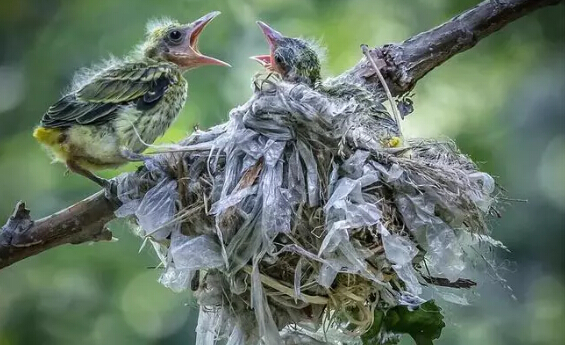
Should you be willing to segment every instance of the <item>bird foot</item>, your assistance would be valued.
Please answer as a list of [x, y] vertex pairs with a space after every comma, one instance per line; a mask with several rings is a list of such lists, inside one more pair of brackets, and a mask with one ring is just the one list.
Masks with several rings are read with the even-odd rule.
[[122, 203], [119, 199], [118, 194], [117, 185], [116, 181], [112, 180], [105, 179], [101, 179], [101, 184], [100, 184], [104, 191], [104, 196], [111, 202], [117, 205], [121, 205]]
[[126, 148], [121, 148], [120, 153], [124, 159], [133, 162], [145, 161], [150, 158], [149, 156], [137, 153], [134, 152]]
[[146, 155], [136, 153], [126, 148], [122, 148], [120, 151], [122, 156], [129, 161], [134, 162], [143, 162], [145, 167], [150, 171], [158, 170], [163, 171], [159, 164], [155, 161], [153, 157]]

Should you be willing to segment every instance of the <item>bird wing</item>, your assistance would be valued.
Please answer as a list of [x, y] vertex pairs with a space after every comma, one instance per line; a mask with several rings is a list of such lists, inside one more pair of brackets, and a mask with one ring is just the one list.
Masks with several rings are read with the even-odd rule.
[[160, 64], [151, 65], [139, 63], [128, 63], [116, 68], [108, 69], [97, 75], [87, 84], [75, 92], [65, 96], [49, 108], [42, 118], [41, 125], [45, 127], [68, 127], [74, 124], [93, 125], [107, 122], [113, 119], [116, 115], [118, 108], [126, 104], [135, 104], [142, 111], [155, 105], [163, 96], [171, 84], [176, 82], [178, 77], [168, 65]]

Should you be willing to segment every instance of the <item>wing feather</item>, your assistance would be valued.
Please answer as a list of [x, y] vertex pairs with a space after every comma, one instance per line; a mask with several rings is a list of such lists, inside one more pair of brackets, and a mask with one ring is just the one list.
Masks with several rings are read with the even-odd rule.
[[116, 68], [106, 70], [96, 76], [87, 84], [77, 91], [63, 97], [49, 108], [42, 118], [41, 125], [45, 127], [68, 127], [74, 124], [89, 125], [104, 123], [114, 119], [120, 107], [132, 103], [142, 110], [153, 107], [163, 97], [170, 84], [177, 82], [177, 76], [170, 66], [162, 64], [151, 65], [138, 63], [129, 63]]

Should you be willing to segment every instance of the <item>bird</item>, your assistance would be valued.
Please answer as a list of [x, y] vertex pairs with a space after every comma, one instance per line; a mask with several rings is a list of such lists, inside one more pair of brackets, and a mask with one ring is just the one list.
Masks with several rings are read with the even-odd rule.
[[359, 83], [354, 80], [347, 80], [343, 78], [329, 78], [322, 81], [321, 72], [321, 65], [320, 48], [314, 42], [299, 38], [285, 36], [265, 23], [258, 20], [257, 23], [267, 40], [270, 50], [270, 54], [252, 56], [250, 58], [258, 62], [271, 73], [278, 73], [283, 81], [308, 85], [331, 99], [347, 102], [355, 101], [355, 109], [346, 116], [339, 116], [335, 119], [337, 132], [341, 132], [342, 139], [353, 148], [359, 148], [371, 151], [387, 148], [393, 148], [400, 147], [402, 143], [401, 131], [395, 119], [390, 115], [379, 97]]
[[258, 26], [260, 27], [269, 45], [270, 50], [270, 54], [251, 56], [250, 58], [258, 62], [270, 72], [274, 72], [280, 75], [284, 81], [296, 83], [303, 83], [313, 87], [321, 82], [321, 64], [319, 55], [313, 43], [303, 39], [299, 38], [286, 37], [262, 21], [257, 21]]
[[206, 65], [231, 66], [226, 62], [201, 54], [198, 48], [198, 39], [205, 26], [221, 13], [215, 10], [188, 24], [182, 24], [170, 19], [153, 20], [148, 23], [145, 40], [123, 59], [111, 59], [103, 64], [76, 74], [70, 90], [44, 112], [39, 125], [34, 129], [33, 137], [48, 150], [54, 161], [64, 163], [68, 170], [86, 177], [104, 188], [110, 187], [110, 181], [96, 175], [93, 171], [116, 168], [130, 161], [139, 161], [146, 157], [140, 154], [170, 127], [178, 116], [187, 99], [188, 84], [183, 75], [185, 71]]

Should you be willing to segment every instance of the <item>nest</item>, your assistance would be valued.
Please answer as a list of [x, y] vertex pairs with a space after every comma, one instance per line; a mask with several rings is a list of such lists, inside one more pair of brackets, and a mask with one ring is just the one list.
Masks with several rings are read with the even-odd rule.
[[[116, 214], [121, 217], [135, 216], [139, 235], [151, 241], [165, 266], [160, 282], [176, 291], [194, 289], [200, 308], [197, 344], [213, 344], [226, 341], [230, 344], [329, 343], [354, 343], [373, 325], [375, 310], [385, 310], [400, 305], [417, 306], [424, 301], [420, 296], [424, 286], [439, 285], [466, 288], [475, 284], [463, 277], [466, 261], [465, 247], [484, 241], [496, 244], [488, 235], [487, 216], [494, 212], [499, 192], [492, 177], [482, 171], [449, 140], [406, 139], [400, 148], [388, 148], [381, 145], [386, 134], [399, 129], [391, 128], [391, 118], [374, 116], [355, 97], [342, 98], [301, 85], [267, 81], [261, 85], [247, 103], [232, 110], [228, 122], [205, 131], [197, 131], [177, 145], [145, 162], [138, 174], [122, 176], [118, 182], [118, 195], [123, 204]], [[371, 107], [382, 106], [378, 98]]]

